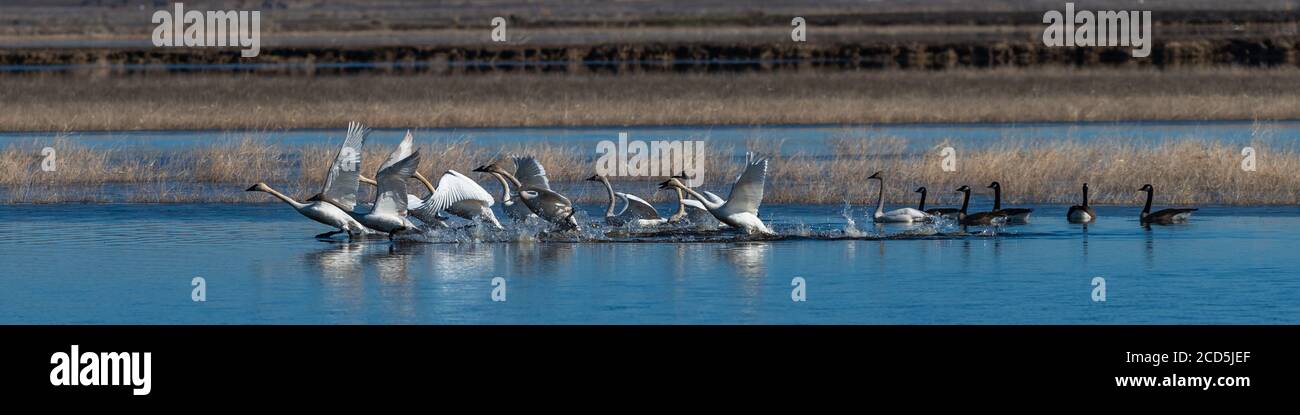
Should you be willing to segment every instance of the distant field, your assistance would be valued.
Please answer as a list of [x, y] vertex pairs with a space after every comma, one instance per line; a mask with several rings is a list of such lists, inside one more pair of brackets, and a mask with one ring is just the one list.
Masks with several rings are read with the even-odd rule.
[[9, 76], [0, 81], [0, 129], [10, 131], [336, 128], [353, 119], [381, 128], [622, 125], [720, 125], [841, 124], [931, 122], [1279, 119], [1300, 119], [1300, 69], [1084, 70], [1054, 69], [818, 72], [778, 72], [735, 74], [670, 74], [607, 75], [525, 74], [466, 76], [371, 76], [291, 77], [240, 75], [88, 76]]

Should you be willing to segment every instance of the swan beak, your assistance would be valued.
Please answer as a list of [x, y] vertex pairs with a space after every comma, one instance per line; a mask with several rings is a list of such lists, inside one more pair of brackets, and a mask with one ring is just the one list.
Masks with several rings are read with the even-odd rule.
[[878, 171], [878, 172], [873, 173], [872, 175], [867, 178], [869, 179], [879, 179], [881, 178], [880, 174], [882, 173]]
[[481, 165], [471, 170], [474, 172], [481, 172], [485, 173], [488, 172], [486, 166]]
[[586, 179], [588, 181], [599, 181], [599, 175], [594, 175]]
[[260, 183], [259, 185], [258, 185], [254, 185], [245, 190], [248, 192], [257, 191], [259, 190]]
[[668, 180], [663, 182], [659, 184], [659, 189], [667, 189], [672, 187], [672, 180]]

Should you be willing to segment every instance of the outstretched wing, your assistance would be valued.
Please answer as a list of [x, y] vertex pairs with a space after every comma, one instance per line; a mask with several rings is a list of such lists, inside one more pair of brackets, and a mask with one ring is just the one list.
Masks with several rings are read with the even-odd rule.
[[660, 215], [654, 207], [646, 201], [634, 195], [618, 192], [614, 194], [625, 201], [626, 206], [619, 216], [628, 219], [661, 219]]
[[513, 157], [516, 167], [515, 176], [524, 187], [531, 187], [537, 189], [551, 190], [544, 167], [532, 156]]
[[345, 140], [327, 174], [324, 186], [321, 192], [323, 199], [351, 211], [355, 206], [359, 184], [362, 148], [370, 131], [358, 122], [351, 122]]
[[399, 161], [391, 166], [378, 172], [376, 181], [378, 182], [376, 203], [373, 212], [383, 214], [395, 214], [403, 217], [408, 213], [407, 179], [413, 175], [420, 161], [418, 149], [408, 157]]
[[425, 217], [434, 217], [440, 212], [449, 208], [455, 203], [466, 200], [474, 200], [482, 202], [487, 206], [491, 206], [494, 202], [493, 197], [475, 181], [453, 170], [448, 170], [441, 177], [434, 192], [424, 199], [422, 204], [410, 213], [423, 221]]
[[[759, 158], [750, 162], [745, 170], [739, 177], [734, 185], [726, 205], [732, 212], [747, 212], [756, 214], [763, 198], [764, 186], [768, 163], [767, 158]], [[753, 158], [751, 154], [747, 154], [747, 158]]]
[[412, 133], [408, 130], [396, 149], [392, 152], [387, 160], [382, 164], [378, 170], [381, 171], [394, 165], [400, 161], [407, 158], [413, 153], [414, 149]]

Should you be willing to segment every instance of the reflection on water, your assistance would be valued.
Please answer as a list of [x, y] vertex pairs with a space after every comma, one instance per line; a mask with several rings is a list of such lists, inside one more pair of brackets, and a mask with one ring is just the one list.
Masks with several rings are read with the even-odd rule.
[[[1300, 263], [1292, 250], [1300, 238], [1300, 208], [1203, 208], [1190, 224], [1141, 228], [1129, 207], [1100, 207], [1101, 220], [1088, 226], [1064, 223], [1064, 206], [1036, 207], [1043, 212], [1032, 224], [965, 236], [942, 230], [931, 235], [900, 235], [926, 226], [885, 226], [848, 239], [840, 206], [764, 206], [776, 229], [803, 229], [802, 235], [771, 240], [748, 240], [724, 233], [704, 237], [673, 236], [614, 241], [416, 243], [381, 240], [321, 242], [311, 238], [321, 228], [278, 205], [47, 205], [39, 206], [0, 206], [0, 232], [13, 237], [0, 240], [6, 272], [0, 274], [0, 323], [893, 323], [1300, 323], [1300, 277], [1292, 272]], [[210, 283], [207, 303], [190, 302], [189, 280], [202, 275]], [[1107, 303], [1090, 302], [1090, 280], [1103, 275], [1110, 282]], [[805, 277], [810, 299], [798, 305], [790, 301], [791, 279]], [[490, 295], [495, 276], [507, 280], [508, 302], [492, 302]]]

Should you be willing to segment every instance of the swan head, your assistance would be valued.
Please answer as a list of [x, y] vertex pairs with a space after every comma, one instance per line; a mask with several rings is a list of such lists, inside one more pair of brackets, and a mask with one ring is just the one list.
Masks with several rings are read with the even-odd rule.
[[987, 188], [996, 189], [1000, 189], [1000, 185], [999, 182], [995, 181], [991, 183], [991, 184], [987, 186]]
[[970, 187], [966, 185], [962, 185], [962, 186], [956, 189], [955, 191], [958, 192], [970, 192], [971, 188]]
[[882, 180], [882, 175], [883, 171], [877, 171], [867, 178], [869, 179], [873, 179]]
[[588, 181], [601, 181], [601, 176], [599, 175], [594, 175], [590, 177], [584, 180]]
[[676, 176], [672, 176], [669, 180], [663, 182], [659, 184], [659, 189], [668, 189], [674, 187], [683, 187]]
[[1151, 184], [1144, 184], [1139, 190], [1139, 191], [1152, 192], [1153, 188]]
[[256, 191], [265, 191], [269, 188], [268, 187], [264, 182], [260, 182], [256, 184], [245, 190], [249, 192]]
[[481, 166], [476, 167], [471, 171], [475, 172], [486, 173], [490, 173], [492, 172], [488, 166], [484, 165], [479, 165]]

